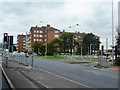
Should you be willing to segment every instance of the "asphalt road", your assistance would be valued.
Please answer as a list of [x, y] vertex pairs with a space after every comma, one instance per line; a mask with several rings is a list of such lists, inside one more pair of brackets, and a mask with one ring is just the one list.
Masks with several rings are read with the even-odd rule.
[[[45, 59], [40, 59], [35, 57], [34, 59], [34, 63], [33, 64], [35, 68], [39, 68], [45, 70], [46, 70], [53, 73], [61, 76], [72, 80], [86, 85], [94, 88], [118, 88], [118, 72], [109, 71], [105, 70], [102, 70], [98, 68], [94, 68], [89, 66], [90, 65], [75, 64], [71, 64], [59, 62], [54, 61]], [[27, 63], [31, 64], [31, 58], [27, 58]], [[25, 62], [25, 58], [24, 58], [19, 60]]]
[[[103, 70], [96, 68], [91, 67], [88, 65], [75, 64], [71, 64], [59, 62], [54, 61], [45, 59], [42, 59], [34, 58], [34, 67], [37, 68], [38, 68], [49, 71], [50, 72], [51, 72], [64, 77], [78, 82], [92, 87], [97, 88], [118, 88], [118, 74], [119, 73], [110, 71], [104, 70]], [[29, 63], [31, 63], [31, 59], [28, 59], [27, 62], [29, 61]]]

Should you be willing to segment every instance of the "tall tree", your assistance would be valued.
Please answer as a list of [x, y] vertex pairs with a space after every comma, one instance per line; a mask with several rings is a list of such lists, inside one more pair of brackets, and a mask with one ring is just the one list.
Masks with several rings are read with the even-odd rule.
[[60, 53], [60, 43], [59, 39], [55, 38], [57, 39], [55, 39], [50, 43], [48, 45], [48, 50], [47, 54], [50, 55], [58, 55], [56, 54]]
[[88, 35], [87, 33], [83, 39], [82, 48], [83, 46], [83, 53], [84, 55], [89, 54], [90, 50], [91, 47], [91, 50], [98, 50], [99, 48], [100, 40], [99, 42], [99, 37], [98, 37], [91, 33], [88, 33]]
[[35, 42], [35, 44], [33, 46], [33, 50], [36, 54], [40, 55], [44, 55], [45, 51], [45, 46], [41, 43]]
[[117, 40], [117, 44], [119, 47], [120, 43], [120, 30], [118, 28], [117, 32], [118, 34], [116, 40]]
[[[67, 32], [63, 34], [62, 34], [60, 38], [60, 49], [61, 53], [71, 53], [72, 55], [72, 50], [76, 45], [76, 40], [75, 42], [73, 35], [75, 34], [71, 33], [67, 33]], [[74, 42], [73, 43], [73, 41], [74, 41]]]
[[120, 29], [117, 29], [117, 33], [118, 33], [116, 40], [117, 45], [115, 47], [115, 57], [116, 55], [115, 64], [119, 66], [120, 66]]

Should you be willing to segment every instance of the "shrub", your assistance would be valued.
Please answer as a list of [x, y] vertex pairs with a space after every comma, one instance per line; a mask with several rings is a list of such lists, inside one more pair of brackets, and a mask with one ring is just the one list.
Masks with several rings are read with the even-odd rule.
[[120, 66], [120, 57], [117, 57], [117, 59], [115, 59], [115, 65]]

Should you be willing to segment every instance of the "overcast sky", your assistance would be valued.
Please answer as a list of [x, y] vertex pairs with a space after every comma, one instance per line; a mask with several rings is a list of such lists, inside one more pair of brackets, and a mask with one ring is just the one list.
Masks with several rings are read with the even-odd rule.
[[[17, 41], [16, 39], [18, 34], [24, 34], [27, 32], [29, 32], [31, 26], [39, 25], [38, 26], [49, 24], [53, 27], [54, 27], [61, 30], [61, 32], [64, 28], [67, 31], [75, 32], [76, 31], [88, 33], [92, 33], [99, 36], [100, 37], [101, 45], [106, 45], [106, 38], [108, 38], [108, 47], [110, 48], [112, 37], [112, 0], [43, 0], [0, 0], [0, 42], [2, 42], [3, 37], [3, 33], [7, 33], [14, 36], [14, 43], [18, 42]], [[120, 1], [120, 0], [113, 0], [114, 3], [114, 35], [116, 35], [116, 29], [115, 27], [118, 26], [118, 1]], [[79, 24], [79, 26], [75, 27], [74, 30], [69, 28], [69, 26], [74, 26], [75, 24]], [[43, 23], [39, 23], [42, 21], [43, 21]]]

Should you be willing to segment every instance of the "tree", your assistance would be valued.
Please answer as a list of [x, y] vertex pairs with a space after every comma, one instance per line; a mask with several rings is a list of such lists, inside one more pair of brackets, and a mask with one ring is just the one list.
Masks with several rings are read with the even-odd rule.
[[116, 40], [117, 40], [117, 44], [119, 47], [120, 43], [120, 30], [118, 28], [117, 32], [118, 34]]
[[74, 34], [73, 33], [69, 33], [65, 32], [67, 33], [62, 34], [60, 38], [60, 49], [61, 53], [71, 53], [72, 55], [72, 49], [76, 46], [76, 42], [75, 39], [73, 43], [73, 40], [75, 37], [75, 35], [73, 39], [73, 36]]
[[[83, 42], [82, 42], [83, 55], [85, 55], [89, 53], [90, 50], [90, 47], [91, 47], [91, 50], [95, 51], [95, 50], [99, 50], [99, 44], [100, 44], [99, 37], [95, 36], [94, 34], [91, 33], [86, 34], [85, 37], [83, 38]], [[93, 52], [92, 54], [94, 54]], [[91, 46], [90, 46], [91, 45]]]
[[45, 46], [41, 43], [35, 42], [35, 44], [33, 46], [33, 50], [36, 54], [40, 55], [44, 55], [45, 51]]
[[58, 38], [54, 39], [51, 43], [48, 44], [48, 50], [47, 55], [58, 55], [56, 54], [60, 53], [60, 42]]
[[115, 47], [115, 53], [116, 57], [115, 62], [116, 65], [120, 66], [120, 29], [117, 29], [117, 32], [118, 34], [116, 38], [116, 43], [117, 45]]

